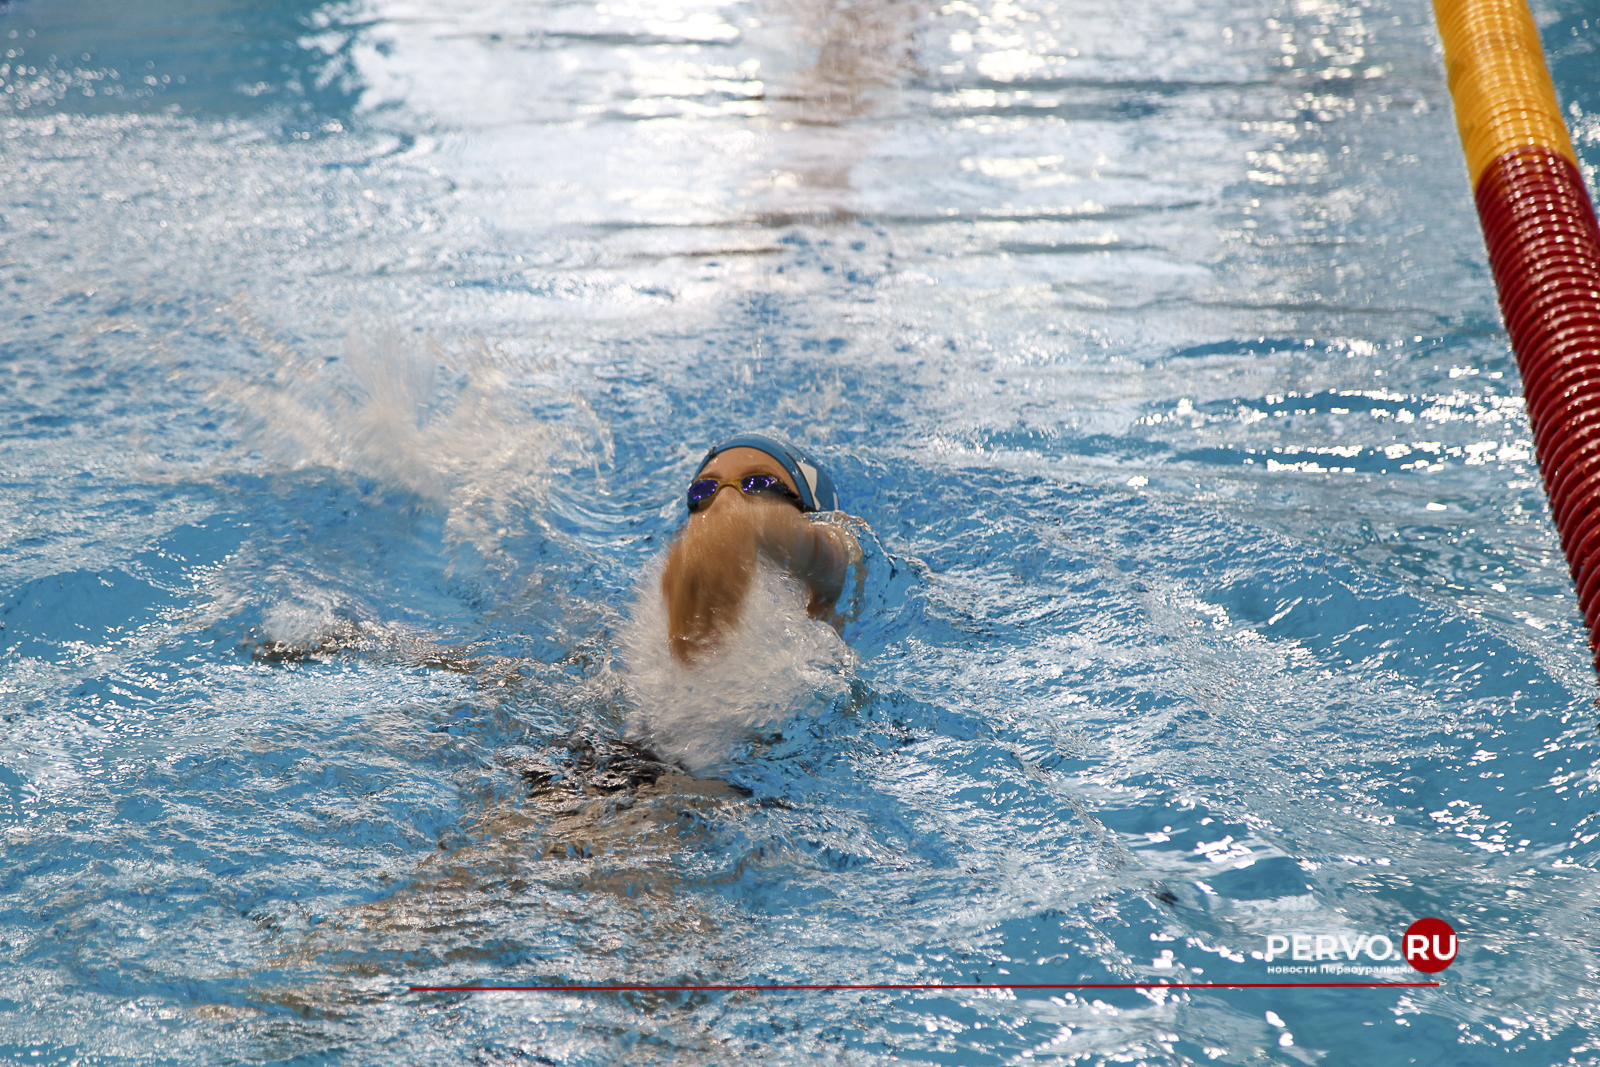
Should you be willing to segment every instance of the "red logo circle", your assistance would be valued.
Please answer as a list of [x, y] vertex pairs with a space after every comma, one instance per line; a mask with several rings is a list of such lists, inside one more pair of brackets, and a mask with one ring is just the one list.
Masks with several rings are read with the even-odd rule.
[[1448, 923], [1439, 918], [1427, 917], [1415, 921], [1407, 929], [1403, 937], [1402, 950], [1406, 961], [1415, 969], [1424, 973], [1436, 973], [1448, 967], [1456, 960], [1458, 944], [1456, 933]]

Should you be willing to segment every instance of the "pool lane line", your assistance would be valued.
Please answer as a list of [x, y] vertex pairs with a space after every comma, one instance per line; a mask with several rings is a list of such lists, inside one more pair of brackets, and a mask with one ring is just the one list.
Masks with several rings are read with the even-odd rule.
[[1600, 670], [1600, 231], [1545, 62], [1540, 37], [1525, 0], [1433, 0], [1457, 122], [1507, 332], [1517, 358], [1538, 461], [1554, 521], [1571, 571], [1596, 664]]
[[1439, 987], [1439, 981], [1415, 981], [1411, 982], [1306, 982], [1284, 983], [1184, 983], [1166, 982], [1049, 984], [1003, 983], [968, 984], [737, 984], [713, 985], [495, 986], [408, 986], [408, 992], [528, 992], [571, 993], [641, 991], [831, 991], [1012, 990], [1201, 989], [1390, 988]]

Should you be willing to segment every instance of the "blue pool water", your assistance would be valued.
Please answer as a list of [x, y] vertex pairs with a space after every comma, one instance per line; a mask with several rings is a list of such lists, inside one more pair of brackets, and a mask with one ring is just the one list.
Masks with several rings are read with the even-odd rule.
[[[644, 0], [610, 3], [13, 0], [0, 5], [0, 546], [0, 916], [0, 1059], [33, 1064], [1600, 1063], [1595, 677], [1542, 494], [1459, 153], [1428, 4], [1408, 0], [1103, 4], [1074, 0]], [[842, 637], [773, 606], [705, 679], [682, 679], [655, 654], [650, 573], [681, 518], [680, 489], [709, 439], [739, 426], [775, 426], [827, 458], [870, 557]], [[1455, 926], [1462, 951], [1437, 988], [443, 995], [408, 994], [411, 984], [1299, 982], [1268, 939], [1321, 936], [1369, 946], [1429, 914]], [[1536, 8], [1590, 184], [1600, 157], [1600, 6], [1568, 0]]]

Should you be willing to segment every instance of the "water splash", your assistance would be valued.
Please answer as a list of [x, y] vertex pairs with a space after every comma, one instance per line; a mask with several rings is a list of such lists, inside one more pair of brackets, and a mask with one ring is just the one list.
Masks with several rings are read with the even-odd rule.
[[662, 757], [702, 776], [728, 760], [741, 742], [759, 739], [808, 706], [826, 702], [845, 692], [857, 658], [832, 627], [807, 616], [805, 596], [797, 581], [769, 565], [759, 563], [737, 628], [717, 651], [690, 669], [680, 666], [668, 652], [666, 607], [659, 588], [659, 563], [639, 585], [632, 615], [621, 634], [625, 689], [632, 703], [628, 724], [630, 733]]
[[579, 393], [543, 383], [552, 367], [517, 368], [480, 338], [457, 354], [430, 340], [419, 347], [390, 333], [351, 329], [342, 359], [310, 359], [263, 333], [236, 300], [235, 313], [247, 332], [255, 333], [274, 362], [273, 373], [248, 380], [226, 380], [212, 394], [236, 410], [241, 431], [240, 449], [291, 469], [326, 467], [374, 480], [384, 487], [408, 492], [445, 511], [444, 537], [452, 547], [471, 546], [495, 568], [508, 572], [517, 566], [503, 546], [532, 527], [542, 527], [555, 475], [588, 467], [598, 479], [614, 453], [608, 428]]

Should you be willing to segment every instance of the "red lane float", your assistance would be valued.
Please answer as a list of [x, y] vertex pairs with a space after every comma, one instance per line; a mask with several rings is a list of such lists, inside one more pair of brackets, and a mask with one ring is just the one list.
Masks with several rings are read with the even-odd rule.
[[1446, 70], [1504, 320], [1519, 364], [1536, 451], [1552, 513], [1577, 589], [1579, 604], [1600, 669], [1600, 232], [1545, 64], [1537, 31], [1524, 0], [1434, 0], [1445, 51]]

